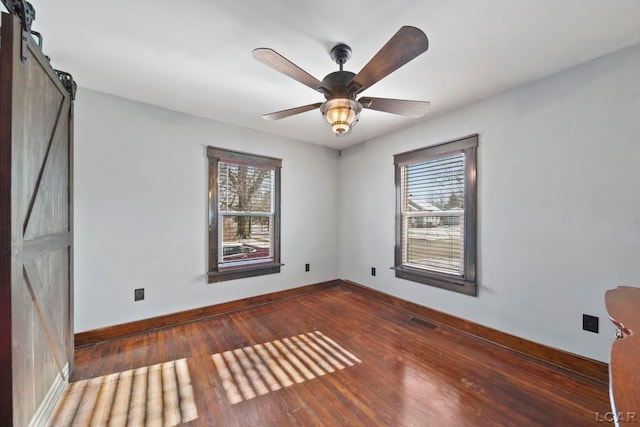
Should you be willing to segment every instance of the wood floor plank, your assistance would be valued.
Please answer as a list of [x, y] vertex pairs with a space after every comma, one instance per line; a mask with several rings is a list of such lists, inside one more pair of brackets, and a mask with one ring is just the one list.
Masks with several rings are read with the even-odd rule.
[[[607, 385], [539, 361], [439, 324], [429, 325], [429, 319], [411, 321], [412, 313], [338, 287], [315, 292], [223, 315], [81, 348], [76, 351], [74, 382], [185, 358], [198, 417], [184, 425], [195, 426], [223, 425], [228, 426], [472, 426], [491, 425], [514, 426], [593, 426], [598, 415], [610, 412]], [[78, 412], [92, 415], [95, 409], [82, 407]], [[95, 416], [106, 417], [105, 413], [96, 409]], [[239, 389], [230, 393], [231, 385]], [[111, 399], [106, 393], [102, 400]]]
[[[295, 389], [277, 397], [275, 401], [281, 412], [289, 414], [293, 417], [302, 417], [311, 425], [357, 425], [358, 420], [352, 417], [333, 414], [326, 405], [332, 395], [326, 387], [319, 387], [316, 383], [312, 386], [308, 383], [299, 383]], [[238, 316], [234, 322], [239, 326], [243, 334], [248, 337], [254, 342], [270, 342], [282, 338], [284, 332], [277, 328], [270, 330], [264, 314], [260, 316]], [[295, 379], [292, 375], [288, 375], [281, 364], [275, 361], [279, 371], [283, 372], [280, 381], [284, 388], [295, 384]], [[269, 360], [274, 360], [273, 356], [265, 346], [259, 347]]]

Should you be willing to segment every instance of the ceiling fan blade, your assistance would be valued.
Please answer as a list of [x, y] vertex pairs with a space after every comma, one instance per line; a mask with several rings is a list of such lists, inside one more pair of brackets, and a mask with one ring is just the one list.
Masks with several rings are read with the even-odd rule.
[[269, 48], [258, 48], [253, 50], [253, 57], [264, 64], [313, 89], [324, 94], [332, 92], [330, 88], [320, 81], [293, 63], [275, 51]]
[[349, 89], [352, 94], [358, 94], [415, 58], [427, 50], [429, 45], [427, 37], [420, 29], [410, 26], [403, 26], [362, 69], [351, 81]]
[[357, 101], [365, 108], [390, 113], [396, 114], [413, 118], [418, 118], [426, 114], [430, 106], [431, 102], [382, 98], [362, 97]]
[[262, 117], [267, 120], [277, 120], [298, 114], [320, 108], [323, 103], [315, 103], [307, 105], [293, 108], [263, 115]]

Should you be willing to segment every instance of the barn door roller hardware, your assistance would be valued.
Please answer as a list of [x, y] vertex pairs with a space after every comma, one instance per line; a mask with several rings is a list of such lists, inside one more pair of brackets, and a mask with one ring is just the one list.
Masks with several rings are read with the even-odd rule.
[[70, 95], [72, 100], [75, 100], [76, 93], [77, 89], [77, 85], [72, 76], [72, 75], [66, 72], [62, 71], [56, 69], [55, 71], [64, 88], [65, 88]]
[[[34, 36], [37, 40], [38, 47], [42, 50], [43, 44], [43, 36], [38, 32], [31, 30], [31, 26], [35, 18], [35, 10], [30, 2], [23, 0], [1, 0], [8, 11], [12, 14], [18, 16], [21, 22], [22, 31], [21, 40], [21, 61], [26, 64], [27, 56], [27, 43], [29, 35]], [[75, 100], [77, 85], [70, 73], [58, 70], [54, 70], [63, 86], [71, 96], [71, 100]], [[46, 56], [48, 60], [50, 58]]]
[[27, 59], [27, 42], [31, 29], [32, 22], [35, 20], [35, 10], [30, 2], [23, 0], [1, 0], [9, 12], [20, 17], [22, 27], [21, 46], [21, 60], [24, 64]]

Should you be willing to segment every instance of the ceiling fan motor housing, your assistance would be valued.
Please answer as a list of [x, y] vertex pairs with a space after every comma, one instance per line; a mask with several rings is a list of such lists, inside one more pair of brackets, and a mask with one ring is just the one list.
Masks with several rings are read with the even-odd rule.
[[355, 76], [355, 73], [348, 71], [336, 71], [325, 76], [322, 82], [331, 89], [331, 93], [325, 93], [325, 99], [346, 98], [355, 99], [355, 94], [349, 94], [348, 85]]

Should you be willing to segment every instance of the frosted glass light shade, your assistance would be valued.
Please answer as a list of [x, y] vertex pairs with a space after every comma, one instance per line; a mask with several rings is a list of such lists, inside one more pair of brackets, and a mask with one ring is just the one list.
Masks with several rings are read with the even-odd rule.
[[328, 123], [331, 124], [333, 132], [340, 134], [348, 132], [351, 127], [354, 126], [362, 109], [362, 105], [354, 100], [346, 98], [337, 98], [329, 100], [322, 104], [321, 109], [323, 116]]

